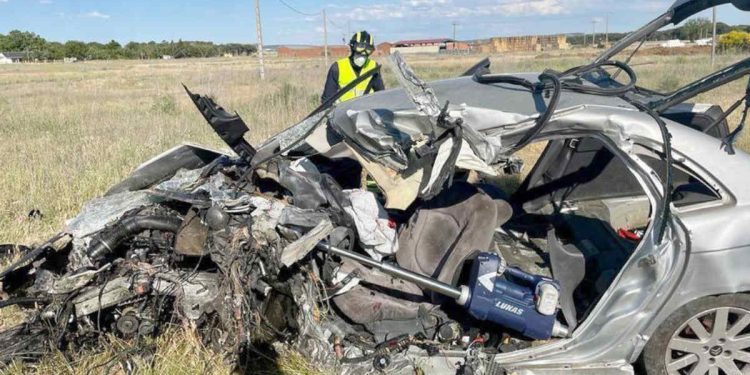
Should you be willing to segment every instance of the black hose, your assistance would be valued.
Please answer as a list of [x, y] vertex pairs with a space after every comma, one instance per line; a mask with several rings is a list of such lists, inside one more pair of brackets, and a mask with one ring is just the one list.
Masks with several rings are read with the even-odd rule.
[[[575, 67], [560, 73], [551, 71], [546, 71], [539, 76], [541, 83], [534, 83], [526, 79], [520, 77], [505, 75], [489, 75], [475, 74], [474, 79], [477, 83], [485, 84], [506, 83], [521, 86], [533, 91], [538, 90], [538, 85], [542, 84], [547, 88], [554, 88], [555, 82], [550, 79], [552, 75], [561, 81], [561, 89], [571, 91], [604, 96], [618, 96], [630, 91], [635, 87], [637, 80], [637, 76], [630, 66], [625, 63], [618, 61], [604, 61], [597, 63]], [[578, 76], [586, 72], [598, 69], [605, 66], [610, 66], [615, 67], [623, 71], [629, 76], [629, 82], [619, 87], [609, 87], [605, 88], [588, 86], [575, 82], [566, 81], [564, 78], [572, 76]], [[545, 84], [545, 77], [547, 81], [550, 81], [552, 85]]]
[[87, 255], [93, 260], [99, 259], [110, 253], [125, 240], [130, 237], [146, 230], [156, 230], [175, 233], [178, 231], [183, 219], [177, 217], [167, 216], [135, 216], [124, 219], [105, 233], [103, 233], [93, 240], [91, 245], [87, 250]]
[[479, 83], [483, 84], [487, 84], [504, 83], [522, 86], [530, 90], [534, 90], [535, 86], [532, 82], [526, 79], [514, 76], [504, 75], [503, 74], [497, 75], [491, 75], [481, 74], [481, 72], [477, 72], [479, 73], [474, 75], [474, 80]]
[[703, 133], [708, 133], [717, 126], [728, 118], [735, 110], [740, 107], [744, 101], [750, 100], [750, 92], [742, 98], [736, 102], [718, 118], [709, 126], [703, 130]]
[[671, 212], [671, 206], [672, 199], [671, 194], [673, 187], [673, 163], [671, 139], [671, 135], [668, 130], [666, 122], [656, 113], [652, 109], [641, 103], [627, 98], [623, 96], [622, 98], [638, 109], [644, 112], [654, 119], [658, 126], [662, 136], [665, 165], [665, 179], [663, 189], [664, 198], [662, 202], [662, 207], [660, 208], [662, 221], [657, 229], [657, 243], [661, 243], [663, 239]]
[[[515, 153], [532, 141], [543, 129], [548, 123], [558, 106], [560, 95], [563, 90], [602, 96], [621, 96], [635, 88], [637, 80], [636, 73], [627, 64], [617, 61], [605, 61], [572, 68], [563, 72], [546, 71], [539, 76], [539, 82], [535, 83], [523, 78], [505, 75], [491, 75], [475, 74], [474, 80], [482, 84], [505, 83], [524, 87], [535, 93], [545, 90], [551, 89], [552, 93], [550, 101], [544, 112], [540, 114], [534, 127], [525, 133], [521, 139], [512, 149], [509, 153]], [[574, 76], [579, 76], [584, 73], [595, 69], [599, 69], [604, 66], [611, 66], [616, 67], [625, 72], [629, 78], [629, 82], [619, 87], [609, 87], [605, 88], [588, 86], [575, 82], [564, 80], [565, 77]]]
[[559, 101], [562, 85], [559, 79], [555, 74], [543, 73], [539, 76], [540, 84], [544, 85], [543, 81], [550, 81], [552, 84], [552, 88], [553, 92], [546, 110], [537, 119], [536, 124], [533, 128], [526, 132], [520, 141], [516, 143], [511, 152], [514, 153], [527, 145], [539, 134], [549, 121], [557, 108]]
[[[515, 145], [511, 151], [513, 153], [524, 147], [536, 137], [546, 125], [554, 112], [558, 103], [560, 91], [564, 90], [603, 96], [616, 96], [626, 101], [641, 111], [646, 113], [656, 121], [662, 136], [666, 168], [664, 186], [664, 199], [660, 208], [662, 221], [657, 233], [658, 243], [662, 242], [670, 213], [671, 194], [673, 183], [672, 165], [673, 163], [671, 141], [671, 136], [664, 121], [648, 106], [629, 98], [625, 95], [636, 87], [637, 75], [628, 64], [618, 61], [602, 61], [569, 69], [561, 73], [547, 71], [539, 76], [539, 83], [535, 84], [523, 78], [502, 75], [490, 76], [475, 75], [474, 78], [477, 82], [485, 84], [492, 83], [508, 83], [523, 86], [536, 93], [541, 88], [548, 89], [551, 83], [553, 95], [547, 108], [538, 118], [534, 127], [525, 133], [521, 140]], [[607, 87], [607, 88], [587, 86], [577, 82], [564, 80], [565, 77], [572, 76], [580, 77], [584, 73], [596, 69], [600, 69], [604, 66], [610, 66], [618, 68], [618, 72], [623, 71], [629, 76], [629, 82], [619, 87]], [[747, 94], [743, 100], [750, 100], [750, 80]], [[750, 108], [750, 101], [747, 106]]]

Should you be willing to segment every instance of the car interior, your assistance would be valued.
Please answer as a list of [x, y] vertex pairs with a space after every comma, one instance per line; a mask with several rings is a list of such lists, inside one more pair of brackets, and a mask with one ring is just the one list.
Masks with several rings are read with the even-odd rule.
[[[622, 160], [608, 149], [598, 138], [588, 137], [549, 141], [541, 156], [510, 199], [515, 215], [495, 236], [497, 246], [510, 265], [516, 265], [528, 271], [552, 276], [562, 284], [561, 309], [569, 326], [573, 328], [583, 321], [612, 283], [639, 243], [649, 226], [652, 207], [641, 185]], [[672, 204], [678, 208], [720, 199], [718, 193], [677, 163], [673, 167]], [[642, 148], [638, 155], [660, 176], [664, 176], [664, 160], [655, 152]]]

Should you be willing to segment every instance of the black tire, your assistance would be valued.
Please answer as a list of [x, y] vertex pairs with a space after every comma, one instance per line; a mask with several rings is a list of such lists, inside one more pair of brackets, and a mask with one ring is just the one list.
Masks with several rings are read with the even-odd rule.
[[[648, 375], [666, 375], [670, 374], [667, 370], [667, 354], [668, 346], [678, 330], [684, 334], [683, 329], [691, 329], [684, 326], [703, 313], [712, 314], [710, 311], [721, 308], [732, 308], [750, 311], [750, 294], [729, 294], [725, 295], [706, 297], [690, 302], [676, 311], [660, 325], [645, 347], [641, 359], [642, 370]], [[704, 327], [708, 329], [710, 335], [714, 335], [710, 315], [705, 315], [703, 319]], [[691, 367], [687, 367], [676, 373], [689, 373]], [[739, 363], [746, 372], [750, 364]], [[750, 328], [742, 329], [744, 335]], [[727, 319], [729, 325], [738, 321], [731, 322]], [[698, 366], [697, 362], [689, 366]], [[709, 321], [707, 328], [706, 321]], [[705, 355], [714, 355], [710, 353]]]

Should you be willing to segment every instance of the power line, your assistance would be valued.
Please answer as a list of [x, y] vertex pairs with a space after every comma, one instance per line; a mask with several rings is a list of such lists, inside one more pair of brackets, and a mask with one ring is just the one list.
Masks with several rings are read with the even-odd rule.
[[301, 15], [307, 16], [314, 17], [320, 16], [320, 14], [303, 12], [295, 8], [295, 7], [288, 3], [284, 0], [278, 0], [279, 2], [289, 9]]
[[325, 9], [322, 10], [321, 14], [313, 13], [308, 13], [301, 11], [290, 4], [284, 0], [278, 0], [279, 2], [290, 10], [298, 14], [309, 17], [317, 17], [322, 16], [323, 27], [324, 55], [325, 66], [329, 65], [328, 64], [329, 55], [327, 26], [329, 22], [333, 25], [336, 25], [327, 18]]
[[333, 19], [328, 18], [328, 20], [327, 20], [330, 24], [336, 28], [344, 30], [343, 29], [343, 27], [342, 27], [332, 20]]

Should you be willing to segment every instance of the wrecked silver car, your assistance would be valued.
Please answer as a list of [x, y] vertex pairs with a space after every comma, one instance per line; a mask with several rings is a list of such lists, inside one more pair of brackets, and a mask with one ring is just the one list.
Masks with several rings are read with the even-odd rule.
[[[725, 112], [719, 106], [687, 103], [694, 96], [749, 75], [749, 58], [666, 95], [636, 86], [637, 75], [627, 64], [610, 59], [658, 29], [730, 0], [680, 0], [661, 16], [612, 47], [589, 65], [538, 74], [492, 75], [485, 60], [461, 77], [427, 84], [420, 80], [397, 53], [391, 63], [403, 87], [334, 105], [335, 97], [300, 122], [255, 148], [243, 139], [249, 127], [210, 99], [185, 89], [209, 124], [237, 155], [228, 155], [192, 145], [179, 146], [142, 165], [102, 197], [92, 201], [54, 238], [26, 252], [0, 275], [6, 298], [0, 304], [34, 308], [27, 322], [0, 334], [0, 362], [33, 361], [53, 349], [71, 350], [106, 332], [128, 338], [158, 334], [171, 320], [191, 321], [214, 346], [238, 355], [253, 355], [257, 341], [281, 342], [334, 373], [525, 374], [632, 374], [637, 367], [647, 374], [750, 374], [750, 239], [743, 220], [748, 216], [750, 155], [732, 147], [743, 125], [730, 131], [726, 116], [744, 105], [743, 124], [750, 106], [750, 81], [743, 98]], [[534, 141], [548, 144], [528, 176], [511, 195], [497, 180], [520, 172], [521, 160], [514, 154]], [[735, 8], [750, 11], [750, 0], [731, 0]]]

